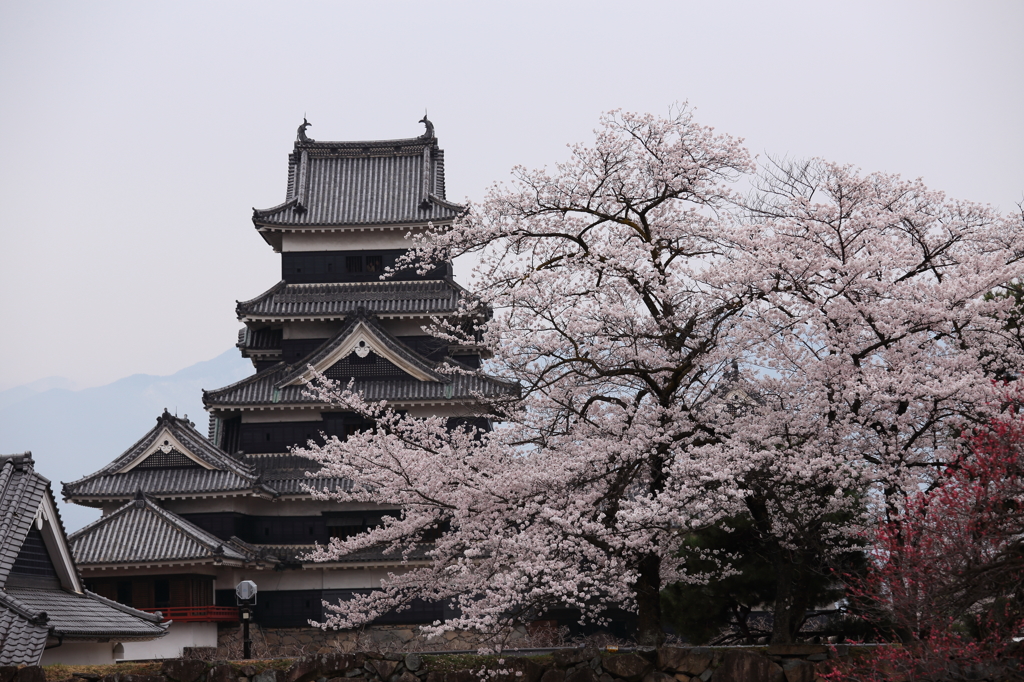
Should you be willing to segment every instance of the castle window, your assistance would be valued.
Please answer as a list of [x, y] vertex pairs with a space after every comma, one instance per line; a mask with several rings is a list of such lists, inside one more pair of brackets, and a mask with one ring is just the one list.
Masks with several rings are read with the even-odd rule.
[[361, 273], [363, 271], [362, 264], [362, 256], [348, 256], [346, 259], [346, 269], [348, 273], [353, 274]]
[[382, 256], [378, 255], [374, 256], [366, 256], [366, 272], [383, 272], [383, 267]]

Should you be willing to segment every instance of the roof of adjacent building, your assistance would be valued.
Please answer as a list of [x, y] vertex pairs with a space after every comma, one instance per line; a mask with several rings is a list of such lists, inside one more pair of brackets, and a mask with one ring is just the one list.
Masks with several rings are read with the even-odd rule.
[[30, 453], [0, 456], [0, 589], [3, 588], [36, 516], [38, 509], [49, 489], [49, 480], [34, 471], [34, 462]]
[[380, 317], [398, 317], [444, 315], [458, 312], [460, 301], [466, 290], [450, 279], [435, 280], [391, 281], [342, 283], [289, 284], [282, 280], [267, 291], [250, 300], [237, 302], [236, 311], [239, 320], [264, 320], [307, 319], [325, 320], [340, 319], [355, 313], [361, 308]]
[[217, 537], [158, 505], [140, 493], [135, 499], [72, 534], [69, 539], [78, 564], [84, 567], [124, 564], [128, 565], [161, 564], [186, 562], [220, 564], [225, 563], [244, 564], [257, 558], [240, 545]]
[[[98, 471], [73, 482], [63, 484], [63, 497], [79, 502], [130, 499], [139, 491], [158, 497], [171, 496], [184, 493], [195, 494], [247, 494], [254, 491], [273, 492], [264, 490], [254, 469], [243, 461], [217, 448], [187, 420], [170, 415], [166, 410], [157, 420], [157, 424], [138, 441], [110, 463]], [[150, 467], [145, 464], [147, 460], [162, 455], [176, 458], [186, 466]], [[161, 437], [167, 441], [162, 445], [157, 442]], [[181, 446], [187, 452], [178, 452], [177, 445]], [[138, 461], [148, 452], [146, 460]]]
[[50, 556], [50, 562], [62, 564], [72, 583], [82, 582], [67, 546], [67, 538], [46, 478], [35, 472], [31, 453], [0, 457], [0, 665], [37, 664], [49, 637], [89, 640], [116, 638], [146, 640], [164, 635], [169, 623], [160, 623], [160, 618], [105, 599], [87, 591], [77, 592], [68, 589], [15, 581], [11, 578], [11, 570], [44, 505], [49, 509], [43, 527], [60, 546], [61, 556]]
[[161, 616], [142, 612], [88, 591], [78, 594], [62, 591], [25, 588], [8, 588], [7, 594], [36, 613], [45, 612], [48, 626], [58, 635], [66, 639], [106, 639], [115, 638], [121, 641], [137, 639], [147, 640], [163, 636], [169, 623], [161, 623]]
[[417, 138], [347, 142], [329, 142], [298, 139], [289, 157], [286, 199], [282, 204], [268, 209], [254, 209], [253, 222], [259, 228], [300, 228], [312, 226], [406, 225], [419, 223], [451, 221], [465, 208], [445, 200], [444, 153], [438, 146], [436, 138], [431, 133]]

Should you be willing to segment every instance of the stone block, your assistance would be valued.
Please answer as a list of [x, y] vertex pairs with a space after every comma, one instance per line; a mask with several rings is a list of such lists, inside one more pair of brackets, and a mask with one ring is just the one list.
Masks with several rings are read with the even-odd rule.
[[269, 668], [252, 677], [252, 682], [284, 682], [284, 672], [276, 669]]
[[214, 666], [209, 672], [207, 678], [208, 682], [237, 682], [238, 675], [233, 666], [226, 664], [220, 664]]
[[41, 666], [26, 666], [17, 670], [14, 676], [14, 682], [46, 682], [45, 672], [43, 670]]
[[565, 673], [563, 670], [555, 669], [548, 669], [541, 676], [540, 682], [564, 682], [565, 678]]
[[412, 673], [408, 671], [403, 671], [402, 673], [394, 677], [392, 681], [388, 682], [419, 682], [419, 678], [418, 678]]
[[560, 668], [566, 668], [582, 662], [590, 660], [600, 654], [596, 648], [574, 648], [572, 649], [559, 649], [554, 651], [552, 655], [555, 665]]
[[593, 669], [589, 667], [588, 664], [567, 673], [564, 679], [564, 682], [598, 682], [598, 676]]
[[120, 682], [167, 682], [167, 677], [156, 675], [135, 675], [131, 674], [121, 676]]
[[678, 682], [691, 682], [691, 677], [685, 674], [680, 673], [676, 673], [673, 677]]
[[721, 664], [709, 678], [714, 682], [785, 682], [785, 675], [782, 667], [775, 663], [765, 656], [750, 652], [740, 651], [727, 651], [724, 656]]
[[697, 676], [704, 672], [712, 664], [712, 656], [710, 652], [704, 653], [699, 650], [679, 647], [663, 647], [658, 650], [658, 667], [663, 670], [669, 670], [685, 674], [689, 676]]
[[815, 668], [814, 664], [803, 660], [795, 659], [791, 659], [784, 662], [782, 666], [785, 676], [786, 682], [814, 682], [815, 676]]
[[0, 666], [0, 682], [11, 682], [17, 674], [18, 668], [17, 666]]
[[397, 661], [385, 660], [371, 660], [366, 663], [368, 668], [372, 668], [379, 676], [382, 680], [387, 681], [390, 676], [395, 673], [398, 665]]
[[629, 682], [639, 682], [653, 667], [652, 662], [643, 656], [633, 653], [628, 654], [617, 654], [606, 657], [603, 662], [604, 669], [614, 676], [621, 678]]
[[816, 654], [812, 654], [805, 657], [807, 661], [817, 662], [820, 661], [824, 661], [828, 659], [828, 653], [818, 653]]
[[653, 671], [646, 674], [643, 679], [643, 682], [676, 682], [674, 677], [665, 673], [657, 671]]
[[329, 678], [343, 676], [348, 677], [346, 673], [362, 665], [365, 661], [365, 655], [359, 654], [333, 653], [300, 658], [286, 672], [284, 682], [311, 682], [321, 677]]
[[404, 662], [406, 669], [412, 672], [418, 671], [423, 666], [423, 660], [421, 655], [417, 653], [409, 653], [404, 658]]

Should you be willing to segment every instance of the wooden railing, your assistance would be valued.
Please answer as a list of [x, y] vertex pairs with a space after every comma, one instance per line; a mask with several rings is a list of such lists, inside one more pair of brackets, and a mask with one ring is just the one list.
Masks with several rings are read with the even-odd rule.
[[235, 607], [209, 606], [188, 606], [180, 607], [144, 608], [140, 610], [150, 613], [161, 613], [165, 621], [192, 622], [237, 622], [239, 618], [239, 609]]

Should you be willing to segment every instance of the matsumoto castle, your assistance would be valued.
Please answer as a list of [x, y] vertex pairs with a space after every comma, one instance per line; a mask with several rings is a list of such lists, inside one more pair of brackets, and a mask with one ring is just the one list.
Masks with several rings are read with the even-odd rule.
[[[178, 655], [183, 647], [210, 647], [239, 621], [233, 588], [242, 580], [254, 580], [260, 588], [253, 618], [262, 628], [301, 628], [322, 617], [322, 600], [334, 601], [379, 586], [381, 578], [402, 567], [401, 557], [368, 550], [332, 563], [310, 563], [303, 558], [315, 545], [377, 525], [389, 510], [313, 500], [302, 488], [314, 463], [288, 451], [324, 434], [341, 438], [367, 426], [356, 414], [340, 412], [303, 395], [310, 365], [330, 378], [349, 382], [370, 401], [382, 400], [415, 416], [441, 415], [463, 424], [484, 411], [481, 401], [506, 395], [514, 388], [480, 373], [444, 373], [444, 364], [479, 370], [482, 347], [450, 345], [422, 331], [435, 318], [456, 315], [467, 292], [453, 281], [451, 263], [430, 264], [429, 271], [409, 268], [383, 280], [381, 276], [406, 250], [406, 235], [451, 223], [464, 208], [446, 200], [444, 158], [431, 124], [424, 116], [425, 134], [411, 138], [354, 142], [323, 142], [308, 138], [304, 120], [288, 158], [285, 200], [277, 206], [252, 212], [256, 232], [281, 258], [281, 278], [264, 292], [237, 304], [239, 353], [252, 361], [256, 373], [239, 382], [204, 392], [203, 402], [210, 415], [208, 434], [201, 434], [193, 423], [164, 412], [150, 431], [99, 471], [63, 486], [66, 500], [101, 509], [103, 517], [68, 537], [86, 586], [100, 596], [173, 621], [167, 635], [155, 641], [124, 644], [126, 659]], [[445, 617], [443, 604], [422, 603], [376, 622], [417, 624]], [[316, 485], [343, 489], [345, 479], [317, 479]]]

